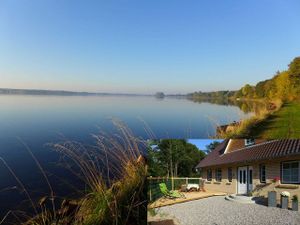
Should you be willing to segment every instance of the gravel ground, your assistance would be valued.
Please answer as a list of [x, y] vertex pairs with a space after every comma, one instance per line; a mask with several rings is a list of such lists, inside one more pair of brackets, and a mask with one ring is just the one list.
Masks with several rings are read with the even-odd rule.
[[158, 213], [166, 214], [175, 217], [181, 225], [252, 225], [300, 225], [300, 213], [289, 210], [285, 210], [278, 208], [270, 208], [262, 205], [254, 204], [245, 204], [230, 202], [224, 199], [224, 195], [219, 197], [212, 197], [204, 199], [163, 207], [158, 209]]

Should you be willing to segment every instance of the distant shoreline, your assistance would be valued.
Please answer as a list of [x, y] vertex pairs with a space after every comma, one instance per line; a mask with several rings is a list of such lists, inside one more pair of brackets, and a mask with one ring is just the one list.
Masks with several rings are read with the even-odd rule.
[[[133, 97], [142, 96], [148, 96], [155, 97], [155, 94], [141, 94], [121, 93], [107, 93], [87, 92], [66, 91], [64, 90], [52, 90], [32, 89], [22, 89], [4, 88], [0, 88], [0, 95], [29, 95], [50, 96], [129, 96]], [[185, 97], [188, 95], [182, 94], [166, 94], [165, 97], [177, 97], [175, 98], [182, 97], [180, 98]]]
[[120, 93], [105, 93], [85, 92], [66, 91], [62, 90], [52, 90], [32, 89], [20, 89], [4, 88], [0, 88], [0, 95], [39, 95], [66, 96], [152, 96], [154, 95], [146, 94], [138, 94]]

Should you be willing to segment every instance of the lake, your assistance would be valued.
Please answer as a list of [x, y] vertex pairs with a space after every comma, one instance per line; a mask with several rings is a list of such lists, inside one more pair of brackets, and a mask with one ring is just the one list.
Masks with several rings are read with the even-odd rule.
[[[65, 138], [78, 141], [87, 144], [94, 144], [91, 134], [98, 134], [100, 129], [109, 132], [113, 130], [111, 118], [118, 118], [127, 124], [134, 134], [145, 139], [150, 138], [145, 131], [145, 125], [141, 120], [145, 121], [157, 138], [207, 138], [215, 134], [216, 126], [249, 117], [252, 113], [240, 106], [202, 102], [195, 102], [182, 98], [174, 98], [168, 97], [161, 99], [149, 96], [45, 96], [13, 95], [0, 95], [0, 155], [8, 164], [34, 196], [41, 196], [48, 193], [45, 181], [32, 158], [21, 141], [27, 144], [47, 172], [56, 194], [62, 197], [71, 193], [72, 187], [62, 181], [70, 179], [73, 185], [77, 183], [64, 168], [57, 166], [58, 155], [45, 144], [55, 143]], [[0, 161], [0, 216], [4, 215], [9, 209], [14, 209], [19, 206], [24, 207], [28, 202], [15, 180], [6, 167]]]

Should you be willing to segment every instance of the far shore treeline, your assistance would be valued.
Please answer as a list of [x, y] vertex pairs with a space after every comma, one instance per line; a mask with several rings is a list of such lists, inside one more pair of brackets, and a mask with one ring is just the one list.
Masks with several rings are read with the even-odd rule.
[[270, 100], [279, 99], [283, 101], [283, 102], [287, 101], [300, 100], [300, 57], [296, 57], [288, 66], [288, 69], [284, 71], [277, 71], [273, 78], [262, 81], [253, 86], [248, 84], [244, 85], [243, 87], [236, 91], [223, 91], [205, 92], [201, 92], [201, 91], [188, 94], [187, 97], [193, 99], [202, 99], [221, 98], [248, 99], [265, 99]]
[[[61, 90], [49, 90], [29, 89], [20, 89], [4, 88], [0, 88], [0, 94], [7, 95], [44, 95], [63, 96], [140, 96], [141, 94], [118, 93], [102, 93], [84, 92], [67, 91]], [[143, 96], [149, 96], [145, 94], [144, 94]]]
[[117, 93], [102, 93], [82, 92], [78, 92], [59, 90], [46, 90], [24, 89], [0, 88], [0, 94], [11, 95], [52, 95], [75, 96], [104, 96], [108, 95], [121, 96], [154, 96], [158, 98], [171, 97], [175, 97], [186, 98], [196, 100], [224, 99], [253, 100], [258, 99], [275, 100], [279, 99], [283, 102], [296, 100], [300, 101], [300, 56], [293, 59], [293, 61], [288, 65], [288, 69], [283, 71], [277, 71], [275, 75], [270, 79], [258, 82], [256, 85], [247, 84], [238, 90], [224, 90], [208, 92], [197, 91], [192, 93], [184, 94], [165, 94], [162, 92], [157, 92], [154, 94], [139, 94]]

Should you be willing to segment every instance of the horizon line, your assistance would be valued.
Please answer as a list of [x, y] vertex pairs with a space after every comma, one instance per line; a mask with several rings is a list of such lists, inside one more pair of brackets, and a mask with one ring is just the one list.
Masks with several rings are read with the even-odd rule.
[[77, 94], [81, 94], [98, 95], [132, 95], [149, 96], [153, 96], [157, 93], [163, 93], [167, 96], [175, 96], [173, 95], [181, 96], [185, 96], [192, 93], [199, 92], [206, 93], [224, 91], [238, 91], [236, 90], [225, 90], [205, 91], [201, 91], [201, 90], [184, 93], [166, 93], [163, 91], [157, 91], [154, 93], [138, 93], [118, 92], [100, 92], [80, 91], [71, 90], [57, 89], [48, 89], [28, 88], [14, 88], [0, 87], [0, 90], [6, 90], [25, 91], [41, 91], [56, 92], [60, 92]]

